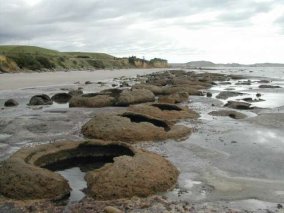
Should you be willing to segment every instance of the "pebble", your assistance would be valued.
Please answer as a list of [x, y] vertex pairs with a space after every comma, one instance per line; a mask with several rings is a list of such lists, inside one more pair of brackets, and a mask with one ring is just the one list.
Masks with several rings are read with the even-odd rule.
[[116, 208], [111, 206], [108, 206], [104, 208], [104, 212], [107, 213], [122, 213], [124, 212]]

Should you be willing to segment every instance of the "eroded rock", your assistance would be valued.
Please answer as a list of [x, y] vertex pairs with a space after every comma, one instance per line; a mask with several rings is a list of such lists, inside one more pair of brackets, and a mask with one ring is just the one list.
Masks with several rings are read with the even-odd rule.
[[65, 103], [69, 102], [69, 101], [72, 97], [73, 96], [67, 93], [58, 93], [54, 95], [51, 97], [51, 101], [52, 100], [57, 103]]
[[14, 107], [19, 105], [19, 104], [16, 100], [12, 99], [8, 99], [4, 104], [5, 107]]
[[48, 95], [44, 94], [40, 94], [42, 95], [36, 95], [31, 98], [29, 102], [29, 105], [50, 105], [52, 104], [52, 100], [51, 99]]
[[142, 103], [151, 102], [155, 101], [155, 96], [150, 90], [142, 89], [134, 89], [130, 90], [123, 90], [117, 99], [115, 105], [120, 106], [128, 106], [132, 104], [137, 104]]
[[217, 111], [213, 111], [209, 113], [210, 115], [217, 116], [227, 116], [234, 119], [243, 119], [247, 117], [245, 114], [235, 111], [231, 110], [221, 110]]
[[87, 182], [87, 193], [94, 198], [103, 200], [115, 198], [121, 198], [137, 196], [146, 196], [167, 190], [173, 187], [177, 180], [178, 172], [176, 168], [168, 161], [159, 155], [143, 150], [133, 148], [126, 144], [118, 142], [109, 142], [97, 140], [77, 142], [68, 141], [46, 144], [23, 148], [16, 152], [11, 157], [0, 164], [0, 194], [8, 198], [23, 200], [39, 199], [58, 200], [63, 198], [69, 195], [71, 190], [66, 179], [57, 173], [53, 172], [59, 168], [69, 168], [73, 165], [77, 165], [78, 161], [86, 162], [90, 164], [104, 161], [108, 163], [99, 169], [95, 170], [90, 165], [85, 178]]
[[251, 104], [244, 102], [233, 101], [229, 101], [223, 106], [235, 109], [245, 110], [249, 109], [253, 109], [249, 106], [251, 106]]
[[141, 141], [157, 141], [164, 140], [168, 138], [179, 139], [185, 137], [191, 133], [191, 129], [182, 125], [170, 126], [166, 121], [154, 118], [150, 116], [142, 114], [130, 112], [127, 112], [119, 114], [103, 114], [97, 115], [85, 124], [82, 128], [82, 132], [86, 137], [91, 138], [108, 140], [115, 141], [122, 141], [130, 143], [135, 143]]
[[237, 92], [227, 91], [223, 91], [219, 93], [216, 97], [216, 98], [221, 99], [227, 99], [231, 97], [239, 96], [245, 94], [243, 93]]
[[183, 102], [188, 101], [189, 95], [187, 92], [179, 92], [181, 93], [176, 93], [174, 94], [161, 96], [158, 98], [158, 102], [161, 103], [174, 104]]
[[108, 164], [98, 170], [89, 172], [86, 177], [87, 182], [88, 184], [89, 194], [96, 199], [102, 200], [103, 199], [108, 199], [129, 198], [134, 196], [145, 197], [156, 193], [165, 191], [172, 188], [176, 182], [179, 173], [171, 163], [160, 156], [156, 154], [141, 150], [135, 152], [134, 157], [126, 156], [116, 157], [113, 164]]
[[128, 106], [132, 104], [135, 104], [148, 102], [152, 102], [155, 100], [155, 96], [150, 90], [142, 89], [136, 89], [128, 90], [130, 89], [123, 90], [117, 89], [113, 88], [115, 89], [110, 89], [104, 90], [99, 93], [93, 93], [85, 94], [78, 96], [72, 97], [69, 103], [70, 108], [71, 107], [95, 107], [118, 106]]
[[156, 103], [154, 104], [146, 104], [134, 105], [129, 107], [128, 110], [129, 111], [136, 113], [147, 115], [157, 119], [165, 120], [171, 122], [175, 122], [182, 119], [195, 119], [199, 117], [199, 114], [192, 110], [191, 110], [187, 107], [180, 107], [176, 105], [172, 104], [166, 104]]

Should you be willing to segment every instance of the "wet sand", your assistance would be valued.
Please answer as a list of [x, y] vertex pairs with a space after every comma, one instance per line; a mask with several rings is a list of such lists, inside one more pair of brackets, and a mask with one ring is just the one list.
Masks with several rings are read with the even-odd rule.
[[[217, 212], [227, 212], [228, 208], [237, 209], [239, 213], [248, 211], [257, 212], [282, 212], [277, 207], [279, 203], [283, 205], [284, 197], [284, 142], [283, 125], [284, 121], [283, 88], [277, 89], [258, 89], [258, 82], [251, 85], [235, 85], [238, 81], [232, 80], [230, 85], [234, 90], [246, 93], [248, 97], [254, 97], [256, 93], [261, 93], [266, 101], [252, 104], [266, 108], [257, 110], [241, 111], [249, 117], [242, 120], [236, 120], [229, 117], [219, 117], [208, 115], [209, 112], [222, 109], [226, 101], [215, 99], [216, 95], [221, 91], [227, 90], [228, 85], [217, 85], [208, 90], [213, 93], [213, 98], [192, 96], [186, 105], [200, 113], [201, 117], [196, 121], [187, 121], [181, 122], [189, 127], [193, 127], [197, 130], [187, 140], [180, 142], [169, 140], [165, 142], [154, 143], [146, 143], [139, 145], [147, 149], [158, 153], [168, 158], [181, 172], [176, 188], [170, 192], [161, 194], [171, 202], [181, 206], [187, 203], [195, 204], [196, 209], [217, 209]], [[45, 93], [51, 95], [59, 91], [64, 87], [72, 88], [83, 87], [88, 92], [110, 88], [114, 81], [110, 80], [114, 71], [110, 71], [103, 74], [90, 72], [74, 72], [70, 78], [65, 76], [70, 73], [32, 73], [33, 77], [27, 78], [28, 74], [16, 74], [14, 78], [24, 75], [19, 82], [14, 85], [1, 85], [0, 100], [1, 105], [6, 98], [20, 97], [20, 105], [15, 108], [3, 108], [0, 112], [0, 159], [4, 159], [21, 147], [31, 144], [51, 142], [57, 140], [68, 139], [75, 140], [82, 139], [79, 128], [93, 115], [105, 111], [119, 110], [115, 108], [88, 109], [76, 108], [68, 108], [68, 104], [62, 105], [55, 104], [50, 106], [36, 107], [25, 106], [31, 96], [38, 93]], [[106, 84], [102, 86], [95, 84], [87, 85], [83, 82], [88, 80], [93, 81], [103, 80]], [[127, 70], [115, 76], [129, 75], [133, 77], [138, 70]], [[4, 75], [12, 84], [13, 74], [9, 75]], [[36, 76], [49, 77], [38, 82]], [[243, 96], [236, 96], [227, 100], [238, 100]], [[283, 81], [272, 83], [283, 86]], [[159, 70], [145, 70], [146, 73]], [[36, 87], [27, 89], [18, 89], [24, 87]], [[74, 84], [75, 81], [81, 81], [81, 84]], [[62, 77], [53, 79], [53, 75]], [[255, 80], [264, 79], [255, 77]], [[86, 201], [86, 205], [92, 205]], [[38, 83], [42, 81], [43, 85]], [[73, 174], [68, 176], [77, 176]]]
[[160, 71], [166, 69], [123, 69], [119, 70], [105, 70], [85, 71], [53, 72], [29, 73], [2, 74], [0, 76], [0, 90], [16, 89], [32, 87], [36, 87], [56, 85], [67, 85], [71, 84], [75, 82], [81, 82], [83, 83], [90, 80], [95, 81], [110, 79], [123, 76], [133, 76], [146, 74], [148, 73]]

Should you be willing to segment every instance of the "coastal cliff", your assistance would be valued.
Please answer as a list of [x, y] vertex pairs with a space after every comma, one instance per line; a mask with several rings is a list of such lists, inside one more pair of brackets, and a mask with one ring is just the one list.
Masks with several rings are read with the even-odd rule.
[[5, 46], [0, 46], [0, 72], [10, 73], [13, 72], [20, 72], [37, 71], [42, 72], [46, 71], [69, 70], [83, 70], [106, 69], [114, 69], [137, 68], [165, 68], [169, 66], [167, 60], [155, 58], [150, 60], [141, 59], [134, 56], [126, 58], [120, 58], [110, 55], [103, 53], [77, 52], [61, 52], [53, 50], [32, 46], [23, 46], [7, 45]]

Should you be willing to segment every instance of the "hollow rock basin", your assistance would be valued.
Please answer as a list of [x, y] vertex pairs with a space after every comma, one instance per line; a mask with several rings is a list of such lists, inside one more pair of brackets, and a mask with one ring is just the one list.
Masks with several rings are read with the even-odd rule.
[[[23, 200], [36, 199], [42, 199], [59, 200], [69, 196], [71, 189], [66, 179], [53, 171], [59, 168], [65, 168], [72, 167], [80, 163], [81, 165], [85, 163], [87, 172], [85, 178], [87, 182], [87, 193], [94, 198], [103, 200], [136, 196], [146, 196], [167, 190], [173, 187], [177, 180], [179, 172], [169, 161], [158, 155], [150, 152], [134, 148], [124, 143], [109, 142], [98, 140], [90, 140], [92, 141], [77, 142], [67, 141], [22, 148], [0, 164], [0, 194], [8, 198]], [[107, 163], [104, 166], [96, 170], [91, 167], [99, 161]]]
[[145, 104], [133, 105], [129, 107], [128, 106], [128, 111], [139, 113], [151, 116], [157, 119], [161, 119], [172, 122], [177, 122], [178, 120], [185, 119], [195, 119], [199, 117], [198, 113], [192, 110], [191, 110], [187, 107], [181, 107], [177, 105], [173, 104], [158, 103], [155, 103], [151, 104]]
[[167, 121], [155, 118], [148, 115], [126, 111], [128, 112], [117, 114], [106, 113], [97, 115], [86, 123], [82, 128], [82, 132], [85, 136], [89, 138], [100, 139], [104, 139], [112, 141], [121, 141], [131, 143], [135, 143], [141, 141], [158, 141], [168, 139], [181, 139], [187, 137], [191, 133], [191, 129], [185, 126], [181, 125], [177, 125], [171, 126]]

